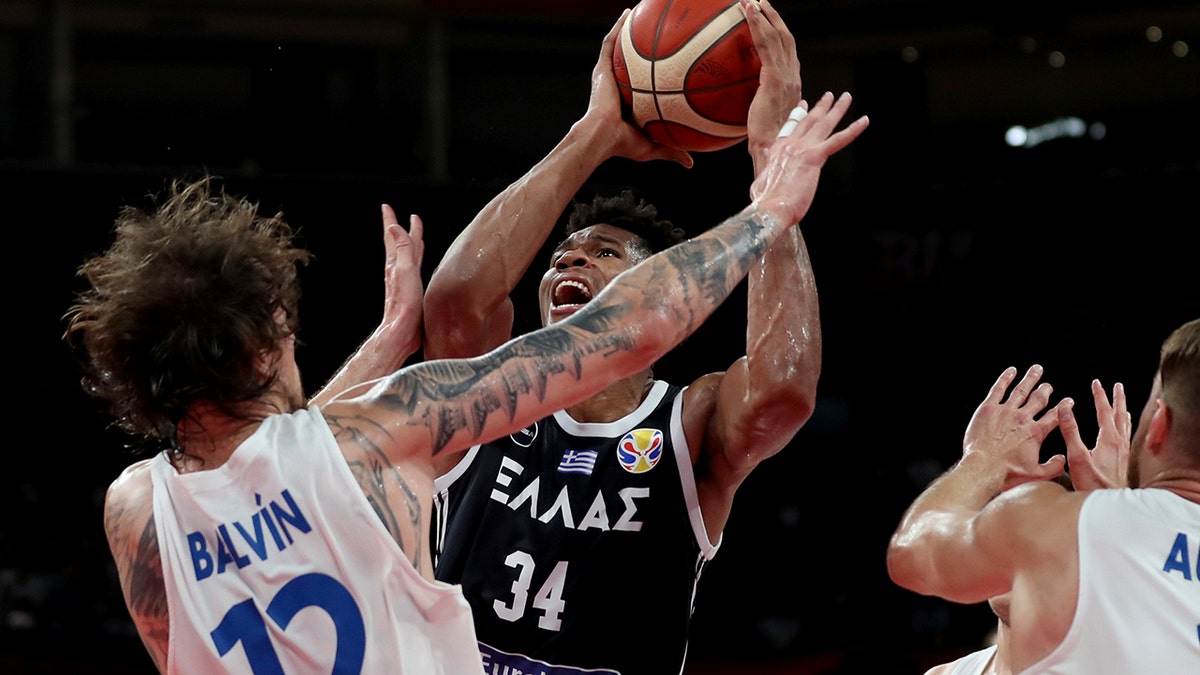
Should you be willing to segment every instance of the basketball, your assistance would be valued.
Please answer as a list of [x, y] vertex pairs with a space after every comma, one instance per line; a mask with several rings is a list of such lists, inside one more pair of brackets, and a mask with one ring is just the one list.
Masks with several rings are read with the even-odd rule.
[[692, 152], [708, 152], [727, 148], [746, 138], [748, 110], [758, 86], [761, 63], [739, 0], [640, 0], [625, 22], [614, 50], [613, 65], [625, 117], [656, 142]]

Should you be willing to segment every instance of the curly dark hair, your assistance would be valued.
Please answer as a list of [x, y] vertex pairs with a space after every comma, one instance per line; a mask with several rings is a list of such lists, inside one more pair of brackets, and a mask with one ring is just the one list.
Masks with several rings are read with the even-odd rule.
[[114, 224], [115, 240], [106, 251], [87, 260], [77, 270], [90, 284], [66, 313], [65, 339], [80, 357], [85, 392], [98, 399], [117, 427], [151, 445], [174, 446], [177, 426], [194, 402], [204, 401], [236, 417], [237, 405], [263, 395], [275, 382], [260, 376], [254, 367], [261, 354], [277, 354], [280, 341], [298, 330], [299, 266], [309, 263], [310, 253], [293, 245], [294, 230], [279, 215], [260, 217], [257, 204], [226, 194], [209, 175], [194, 181], [171, 180], [164, 196], [151, 196], [157, 208], [150, 212], [123, 206]]
[[669, 221], [659, 219], [656, 207], [636, 197], [631, 190], [625, 190], [615, 195], [595, 195], [590, 203], [575, 202], [565, 227], [565, 236], [568, 237], [579, 230], [598, 224], [606, 224], [629, 231], [644, 241], [652, 253], [657, 253], [687, 239], [686, 232]]

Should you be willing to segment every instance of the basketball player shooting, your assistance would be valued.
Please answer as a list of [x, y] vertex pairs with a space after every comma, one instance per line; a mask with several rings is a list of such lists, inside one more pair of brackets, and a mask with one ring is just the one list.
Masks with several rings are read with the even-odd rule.
[[[619, 673], [625, 675], [680, 673], [686, 656], [694, 594], [702, 570], [717, 551], [737, 488], [756, 466], [785, 447], [812, 413], [821, 363], [821, 336], [815, 281], [802, 234], [793, 226], [768, 248], [749, 272], [746, 356], [683, 386], [656, 379], [651, 366], [618, 381], [588, 399], [547, 416], [517, 433], [471, 448], [461, 463], [437, 462], [435, 576], [461, 585], [471, 607], [487, 672]], [[514, 308], [510, 296], [574, 195], [599, 165], [611, 157], [692, 163], [689, 153], [651, 140], [624, 117], [613, 71], [613, 49], [628, 13], [607, 34], [594, 69], [588, 110], [544, 159], [489, 203], [453, 243], [428, 283], [425, 306], [426, 358], [464, 357], [486, 352], [512, 335]], [[580, 312], [617, 277], [684, 234], [630, 193], [575, 205], [565, 239], [555, 249], [538, 287], [542, 323], [551, 326]], [[748, 145], [759, 181], [772, 173], [767, 155], [792, 112], [797, 134], [816, 128], [831, 134], [851, 104], [850, 96], [822, 96], [805, 117], [795, 40], [770, 2], [741, 2], [762, 63], [760, 82], [748, 115]], [[847, 145], [867, 127], [865, 116], [832, 136]], [[809, 153], [814, 179], [825, 158]]]

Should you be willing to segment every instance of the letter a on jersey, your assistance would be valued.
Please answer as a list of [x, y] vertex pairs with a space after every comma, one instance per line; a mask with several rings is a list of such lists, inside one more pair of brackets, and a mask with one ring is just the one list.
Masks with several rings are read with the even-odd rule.
[[627, 471], [634, 474], [640, 474], [648, 471], [654, 467], [662, 456], [664, 442], [661, 430], [641, 428], [633, 430], [625, 435], [618, 444], [618, 459], [622, 467]]

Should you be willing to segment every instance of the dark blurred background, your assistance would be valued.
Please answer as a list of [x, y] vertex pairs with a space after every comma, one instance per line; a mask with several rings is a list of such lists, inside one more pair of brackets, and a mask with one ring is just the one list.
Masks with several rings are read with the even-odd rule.
[[[1089, 381], [1125, 382], [1135, 413], [1146, 400], [1160, 342], [1175, 325], [1200, 315], [1197, 234], [1200, 161], [1200, 8], [1194, 0], [992, 1], [782, 0], [775, 3], [796, 37], [809, 101], [827, 90], [855, 94], [853, 112], [873, 119], [866, 134], [827, 165], [815, 205], [803, 225], [820, 286], [825, 350], [818, 411], [790, 446], [755, 472], [741, 489], [720, 552], [700, 583], [688, 673], [916, 673], [981, 646], [994, 621], [986, 605], [957, 605], [900, 591], [886, 578], [886, 540], [911, 498], [958, 457], [968, 417], [1004, 367], [1042, 363], [1057, 395], [1076, 397], [1085, 434], [1094, 437]], [[425, 217], [426, 280], [452, 238], [488, 200], [548, 152], [586, 108], [590, 73], [604, 35], [629, 1], [180, 0], [0, 1], [0, 214], [8, 240], [9, 354], [8, 409], [13, 415], [0, 489], [0, 667], [3, 673], [151, 673], [123, 606], [101, 527], [103, 490], [132, 458], [79, 389], [74, 365], [61, 339], [63, 314], [80, 287], [74, 268], [109, 242], [109, 226], [122, 205], [146, 206], [168, 178], [208, 172], [298, 226], [317, 260], [305, 270], [301, 366], [314, 391], [374, 327], [382, 310], [381, 202]], [[701, 231], [747, 203], [751, 168], [744, 145], [696, 156], [696, 167], [611, 160], [580, 194], [634, 187], [677, 223]], [[734, 296], [698, 334], [661, 362], [657, 375], [680, 382], [726, 366], [744, 352], [744, 296]], [[535, 325], [532, 287], [518, 290], [519, 329]], [[1006, 144], [1012, 128], [1024, 129], [1025, 145]]]

